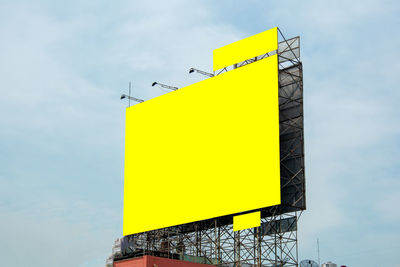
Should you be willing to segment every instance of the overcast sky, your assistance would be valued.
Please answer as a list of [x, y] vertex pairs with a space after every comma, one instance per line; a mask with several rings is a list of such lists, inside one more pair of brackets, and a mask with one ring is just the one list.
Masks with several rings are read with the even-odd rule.
[[317, 259], [316, 239], [320, 240], [321, 262], [331, 261], [350, 266], [400, 266], [398, 256], [400, 249], [400, 176], [400, 100], [400, 52], [400, 5], [398, 1], [289, 1], [176, 1], [14, 1], [0, 0], [0, 253], [2, 266], [103, 266], [110, 253], [114, 240], [122, 235], [123, 178], [125, 102], [119, 100], [120, 93], [127, 93], [128, 81], [133, 82], [135, 96], [146, 100], [166, 92], [150, 85], [155, 80], [180, 87], [199, 81], [201, 76], [186, 74], [189, 66], [212, 71], [212, 49], [277, 26], [289, 37], [300, 35], [302, 59], [304, 66], [304, 83], [307, 201], [308, 208], [302, 215], [299, 227], [299, 259]]

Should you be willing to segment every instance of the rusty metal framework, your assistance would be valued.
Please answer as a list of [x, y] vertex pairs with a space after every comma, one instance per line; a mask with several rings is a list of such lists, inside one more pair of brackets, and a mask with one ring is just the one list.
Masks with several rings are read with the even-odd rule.
[[194, 231], [186, 231], [185, 226], [177, 226], [146, 232], [125, 237], [123, 248], [123, 256], [118, 259], [150, 255], [226, 267], [243, 266], [268, 266], [272, 267], [279, 266], [298, 266], [297, 237], [297, 220], [299, 216], [298, 212], [285, 214], [278, 214], [266, 218], [262, 218], [262, 223], [260, 227], [233, 232], [232, 224], [220, 224], [219, 219], [208, 220], [206, 225], [202, 222], [194, 223]]
[[[280, 30], [278, 29], [283, 40], [278, 44], [278, 50], [228, 67], [213, 73], [217, 75], [278, 53], [279, 73], [280, 144], [281, 176], [281, 205], [260, 209], [262, 217], [260, 227], [233, 232], [233, 219], [232, 215], [126, 236], [122, 240], [122, 255], [114, 259], [118, 260], [145, 255], [151, 255], [214, 265], [222, 267], [251, 266], [266, 267], [289, 266], [298, 266], [297, 231], [297, 224], [302, 212], [306, 208], [305, 195], [304, 151], [303, 110], [303, 91], [302, 64], [300, 60], [300, 37], [285, 39]], [[262, 188], [258, 191], [262, 195]]]

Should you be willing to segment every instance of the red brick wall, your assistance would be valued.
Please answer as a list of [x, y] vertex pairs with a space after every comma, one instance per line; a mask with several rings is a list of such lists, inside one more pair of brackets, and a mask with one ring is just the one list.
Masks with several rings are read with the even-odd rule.
[[135, 258], [118, 261], [114, 262], [113, 266], [116, 267], [147, 267], [147, 256], [142, 257], [136, 258]]
[[147, 256], [148, 258], [148, 263], [147, 267], [210, 267], [211, 265], [202, 264], [189, 262], [187, 261], [183, 261], [170, 259], [157, 257]]
[[210, 267], [211, 265], [202, 264], [189, 262], [164, 258], [149, 256], [144, 256], [144, 257], [128, 259], [120, 261], [114, 262], [114, 267]]

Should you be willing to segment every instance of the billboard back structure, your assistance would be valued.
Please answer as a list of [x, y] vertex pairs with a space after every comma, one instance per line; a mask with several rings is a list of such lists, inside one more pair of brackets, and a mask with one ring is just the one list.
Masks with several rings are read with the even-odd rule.
[[[298, 101], [286, 101], [294, 98], [290, 91], [294, 89], [292, 80], [302, 75], [297, 71], [283, 70], [282, 65], [296, 57], [296, 51], [293, 44], [300, 39], [290, 39], [284, 43], [277, 43], [277, 27], [265, 32], [221, 48], [214, 50], [214, 69], [220, 69], [215, 76], [200, 82], [131, 107], [127, 109], [123, 234], [127, 235], [185, 224], [190, 231], [192, 222], [221, 218], [220, 222], [232, 223], [232, 216], [250, 211], [261, 211], [261, 217], [268, 216], [272, 213], [282, 212], [305, 208], [304, 187], [304, 160], [302, 143], [295, 129], [302, 120], [302, 90], [301, 94], [301, 106], [297, 105]], [[226, 56], [234, 52], [236, 48], [239, 52], [233, 60]], [[279, 62], [276, 47], [282, 51]], [[236, 67], [229, 70], [231, 63]], [[300, 157], [292, 155], [300, 152]], [[254, 219], [249, 227], [254, 227]], [[263, 50], [272, 48], [276, 51]], [[297, 113], [301, 111], [300, 119]]]

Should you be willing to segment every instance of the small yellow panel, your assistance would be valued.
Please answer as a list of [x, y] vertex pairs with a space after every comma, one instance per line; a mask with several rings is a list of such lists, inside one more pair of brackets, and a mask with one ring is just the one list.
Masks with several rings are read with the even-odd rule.
[[233, 217], [233, 231], [237, 231], [256, 227], [259, 227], [261, 223], [261, 212], [259, 211], [242, 215], [236, 216]]
[[124, 206], [123, 234], [127, 235], [176, 225], [228, 215], [280, 204], [279, 110], [278, 101], [278, 68], [277, 55], [247, 65], [127, 108], [126, 119]]
[[278, 38], [277, 29], [276, 27], [266, 31], [241, 40], [222, 47], [214, 50], [213, 53], [213, 70], [215, 71], [232, 65], [243, 61], [278, 49]]

